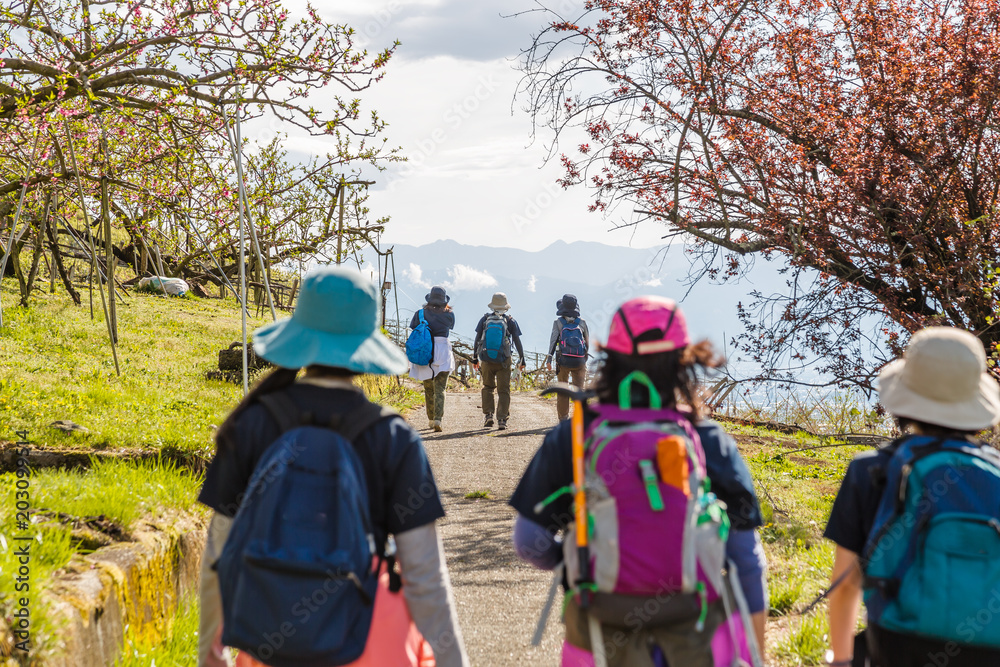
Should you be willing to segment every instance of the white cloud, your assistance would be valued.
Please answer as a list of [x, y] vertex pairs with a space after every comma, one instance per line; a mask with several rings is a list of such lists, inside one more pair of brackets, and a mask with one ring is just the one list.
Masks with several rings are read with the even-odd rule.
[[428, 288], [431, 286], [429, 282], [424, 279], [422, 273], [422, 269], [418, 264], [410, 263], [408, 268], [403, 270], [403, 276], [417, 286]]
[[640, 283], [641, 286], [650, 287], [657, 287], [662, 285], [662, 280], [659, 278], [653, 278], [644, 282]]
[[529, 279], [527, 288], [529, 292], [536, 292], [537, 277], [533, 274]]
[[488, 272], [475, 269], [465, 265], [457, 264], [448, 270], [449, 280], [444, 284], [447, 290], [456, 291], [468, 290], [472, 291], [497, 286], [498, 284], [497, 280]]

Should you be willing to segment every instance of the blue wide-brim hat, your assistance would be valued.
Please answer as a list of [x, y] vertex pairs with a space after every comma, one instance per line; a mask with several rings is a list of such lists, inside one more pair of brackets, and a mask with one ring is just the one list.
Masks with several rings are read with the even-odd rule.
[[300, 368], [314, 364], [345, 369], [358, 373], [395, 375], [405, 372], [409, 366], [406, 355], [378, 329], [379, 300], [375, 285], [356, 270], [327, 266], [311, 270], [303, 280], [296, 307], [292, 316], [261, 328], [254, 333], [253, 348], [258, 355], [276, 365], [287, 368]]

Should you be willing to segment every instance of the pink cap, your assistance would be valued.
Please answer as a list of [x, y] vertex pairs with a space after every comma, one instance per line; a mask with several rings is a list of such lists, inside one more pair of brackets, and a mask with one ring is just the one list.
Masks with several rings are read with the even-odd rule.
[[605, 349], [629, 355], [644, 355], [670, 351], [686, 347], [690, 342], [684, 315], [674, 300], [657, 296], [646, 296], [633, 299], [622, 305], [613, 316]]

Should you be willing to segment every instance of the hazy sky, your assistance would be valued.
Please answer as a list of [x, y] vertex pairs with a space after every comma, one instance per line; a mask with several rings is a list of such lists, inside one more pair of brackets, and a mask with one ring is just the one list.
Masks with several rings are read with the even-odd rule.
[[[385, 78], [363, 94], [363, 101], [377, 109], [389, 125], [387, 137], [407, 154], [410, 161], [382, 174], [370, 201], [374, 217], [388, 214], [393, 218], [384, 238], [388, 241], [420, 245], [439, 239], [451, 239], [470, 244], [540, 249], [557, 240], [589, 240], [644, 248], [658, 244], [663, 229], [653, 224], [636, 230], [609, 231], [620, 219], [587, 212], [591, 194], [579, 186], [564, 192], [555, 182], [562, 173], [557, 160], [544, 165], [545, 147], [552, 137], [544, 133], [532, 140], [530, 119], [514, 96], [520, 76], [516, 68], [519, 51], [530, 44], [531, 35], [543, 26], [543, 15], [536, 13], [504, 18], [534, 6], [530, 0], [327, 0], [315, 3], [323, 18], [352, 25], [373, 52], [398, 39], [402, 44], [388, 66]], [[295, 151], [323, 151], [323, 143], [313, 138], [292, 138], [290, 148]], [[579, 0], [556, 0], [571, 15]]]

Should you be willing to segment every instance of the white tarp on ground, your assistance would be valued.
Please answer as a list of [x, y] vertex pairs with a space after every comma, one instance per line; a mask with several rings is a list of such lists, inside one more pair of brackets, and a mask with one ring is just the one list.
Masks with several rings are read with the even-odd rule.
[[180, 296], [190, 290], [188, 283], [182, 279], [157, 276], [152, 277], [145, 277], [139, 280], [137, 287], [141, 289], [148, 287], [156, 291], [161, 291], [168, 295], [175, 296]]

